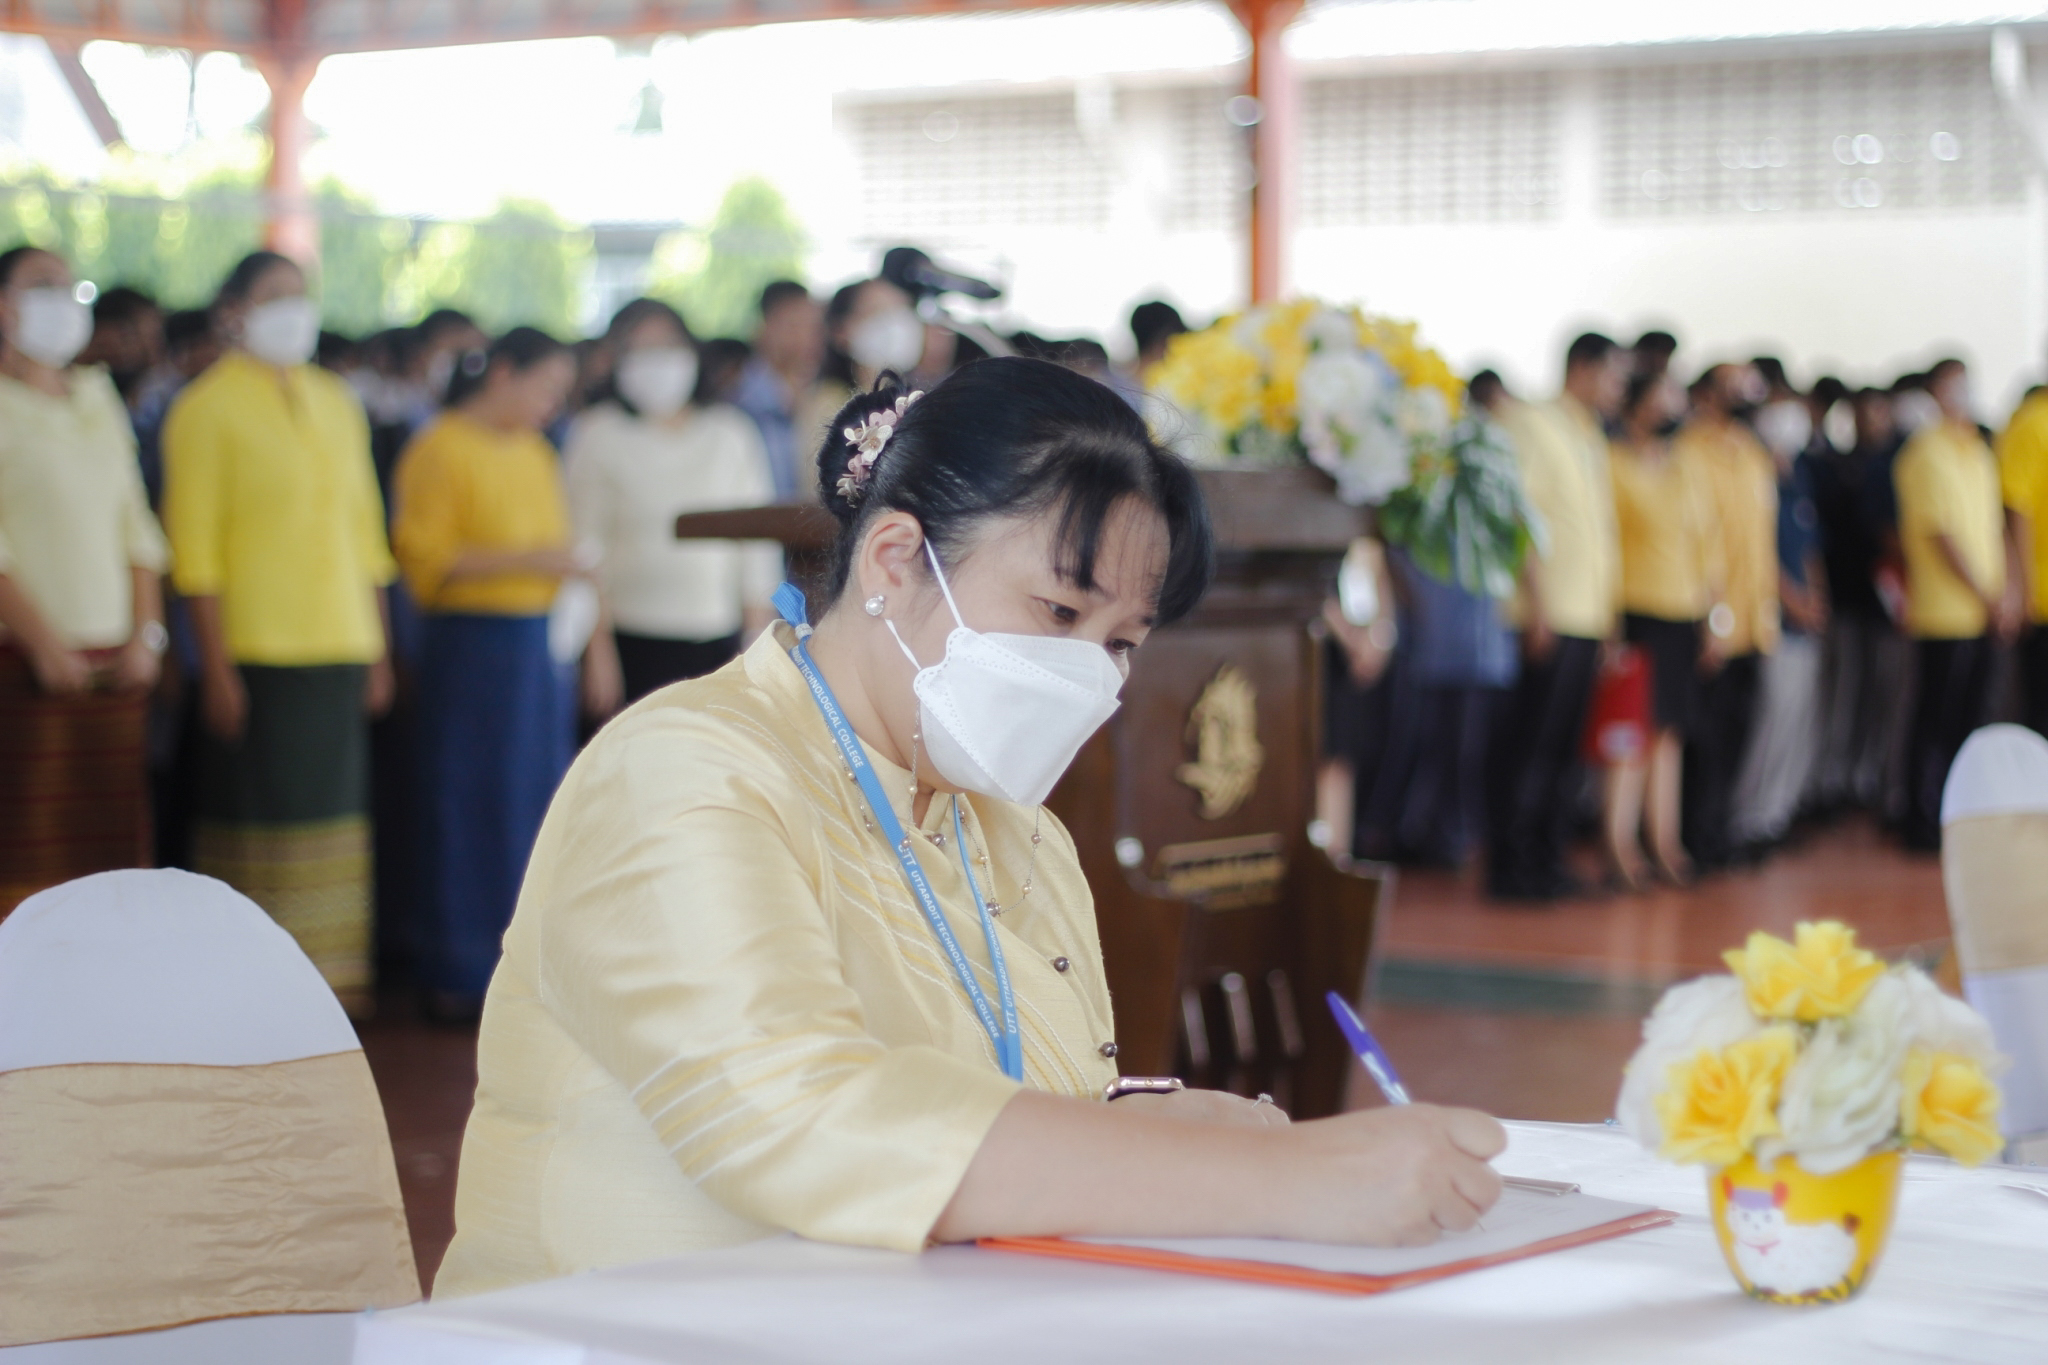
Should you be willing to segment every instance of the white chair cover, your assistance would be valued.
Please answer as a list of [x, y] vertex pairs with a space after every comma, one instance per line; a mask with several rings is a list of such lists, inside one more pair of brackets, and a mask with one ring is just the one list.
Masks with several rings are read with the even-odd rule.
[[267, 1064], [358, 1049], [358, 1038], [337, 999], [289, 934], [240, 893], [214, 879], [176, 870], [104, 872], [29, 897], [0, 926], [0, 1072], [83, 1063], [143, 1063], [236, 1066]]
[[[30, 896], [0, 926], [0, 1210], [0, 1346], [103, 1338], [113, 1359], [133, 1359], [116, 1334], [263, 1314], [300, 1314], [328, 1346], [300, 1357], [328, 1356], [344, 1341], [330, 1315], [415, 1301], [419, 1288], [381, 1104], [353, 1028], [331, 990], [292, 938], [252, 902], [220, 881], [177, 871], [131, 870], [94, 875]], [[84, 1341], [51, 1359], [83, 1360]]]
[[2004, 1077], [2004, 1131], [2014, 1142], [2048, 1131], [2048, 741], [2025, 727], [1999, 723], [1975, 731], [1960, 750], [1947, 778], [1942, 805], [1944, 832], [1943, 872], [1966, 997], [1987, 1019], [2013, 1067]]

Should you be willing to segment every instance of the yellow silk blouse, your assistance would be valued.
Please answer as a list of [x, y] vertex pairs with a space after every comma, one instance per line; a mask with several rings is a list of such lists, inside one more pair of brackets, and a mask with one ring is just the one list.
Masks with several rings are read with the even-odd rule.
[[[812, 1239], [918, 1250], [1016, 1084], [1002, 1075], [993, 1049], [787, 653], [794, 636], [780, 623], [722, 671], [657, 692], [608, 725], [580, 756], [557, 793], [537, 842], [482, 1017], [477, 1098], [462, 1147], [454, 1237], [435, 1289], [451, 1296], [793, 1231]], [[1030, 898], [1017, 902], [1030, 859], [1035, 810], [975, 795], [960, 804], [981, 887], [1007, 908], [996, 923], [1018, 1002], [1027, 1086], [1091, 1098], [1117, 1073], [1101, 1049], [1114, 1037], [1091, 896], [1068, 833], [1046, 813]], [[955, 847], [949, 799], [933, 799], [914, 850], [991, 1002], [997, 998], [982, 933]], [[909, 828], [908, 774], [867, 751]]]

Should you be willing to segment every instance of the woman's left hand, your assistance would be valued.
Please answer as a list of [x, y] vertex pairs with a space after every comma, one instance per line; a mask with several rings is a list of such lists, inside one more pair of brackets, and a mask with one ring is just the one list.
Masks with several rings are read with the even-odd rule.
[[132, 638], [124, 645], [115, 660], [112, 681], [115, 689], [123, 692], [146, 691], [154, 687], [161, 673], [161, 656], [139, 638]]
[[1290, 1117], [1270, 1100], [1255, 1100], [1216, 1090], [1188, 1089], [1160, 1094], [1135, 1093], [1125, 1095], [1111, 1102], [1112, 1111], [1131, 1112], [1201, 1122], [1250, 1127], [1284, 1126], [1290, 1123]]
[[388, 654], [369, 664], [366, 675], [364, 704], [366, 713], [373, 719], [380, 718], [390, 710], [395, 697], [396, 687], [395, 676], [390, 658]]
[[584, 655], [581, 673], [582, 704], [587, 715], [598, 719], [607, 718], [619, 709], [624, 699], [624, 688], [621, 664], [608, 632], [600, 630], [591, 639]]

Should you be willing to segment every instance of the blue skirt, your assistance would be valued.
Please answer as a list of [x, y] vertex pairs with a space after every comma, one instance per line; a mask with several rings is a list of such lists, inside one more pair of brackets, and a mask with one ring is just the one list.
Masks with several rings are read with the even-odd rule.
[[573, 670], [556, 663], [548, 653], [546, 617], [434, 614], [426, 619], [422, 652], [419, 714], [420, 800], [424, 816], [426, 890], [421, 937], [423, 985], [445, 995], [480, 1001], [495, 966], [533, 844], [553, 794], [573, 757], [576, 695]]

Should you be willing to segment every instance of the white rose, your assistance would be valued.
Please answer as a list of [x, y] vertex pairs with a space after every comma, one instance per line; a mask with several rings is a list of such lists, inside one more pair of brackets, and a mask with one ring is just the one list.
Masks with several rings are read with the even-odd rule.
[[1806, 1170], [1820, 1176], [1835, 1173], [1853, 1165], [1895, 1135], [1899, 1120], [1900, 1079], [1907, 1043], [1907, 1021], [1911, 1006], [1908, 990], [1895, 971], [1877, 979], [1851, 1016], [1820, 1020], [1786, 1075], [1777, 1112], [1782, 1134], [1758, 1142], [1758, 1162], [1767, 1165], [1789, 1150]]
[[1405, 439], [1384, 421], [1368, 418], [1359, 429], [1349, 433], [1352, 439], [1349, 452], [1335, 471], [1340, 498], [1353, 505], [1383, 503], [1392, 493], [1411, 482], [1411, 451]]
[[1668, 989], [1643, 1025], [1643, 1043], [1627, 1065], [1615, 1112], [1623, 1128], [1653, 1153], [1662, 1145], [1662, 1133], [1654, 1108], [1655, 1096], [1664, 1089], [1671, 1064], [1691, 1059], [1700, 1049], [1718, 1051], [1762, 1031], [1764, 1024], [1749, 1012], [1741, 983], [1729, 975], [1711, 975]]
[[1946, 994], [1920, 969], [1910, 966], [1895, 967], [1888, 975], [1898, 979], [1904, 998], [1903, 1046], [1958, 1055], [1978, 1063], [1994, 1076], [2004, 1069], [2005, 1064], [1987, 1022], [1967, 1003]]
[[1406, 390], [1397, 409], [1397, 419], [1402, 431], [1411, 436], [1425, 436], [1439, 441], [1448, 438], [1451, 425], [1451, 416], [1447, 400], [1437, 388], [1424, 386]]
[[1328, 350], [1358, 350], [1359, 346], [1357, 327], [1352, 317], [1347, 313], [1332, 309], [1320, 309], [1312, 315], [1304, 327], [1304, 334], [1313, 346]]
[[1359, 350], [1318, 350], [1304, 362], [1296, 380], [1297, 403], [1305, 417], [1311, 415], [1356, 426], [1378, 399], [1382, 385], [1382, 372]]

